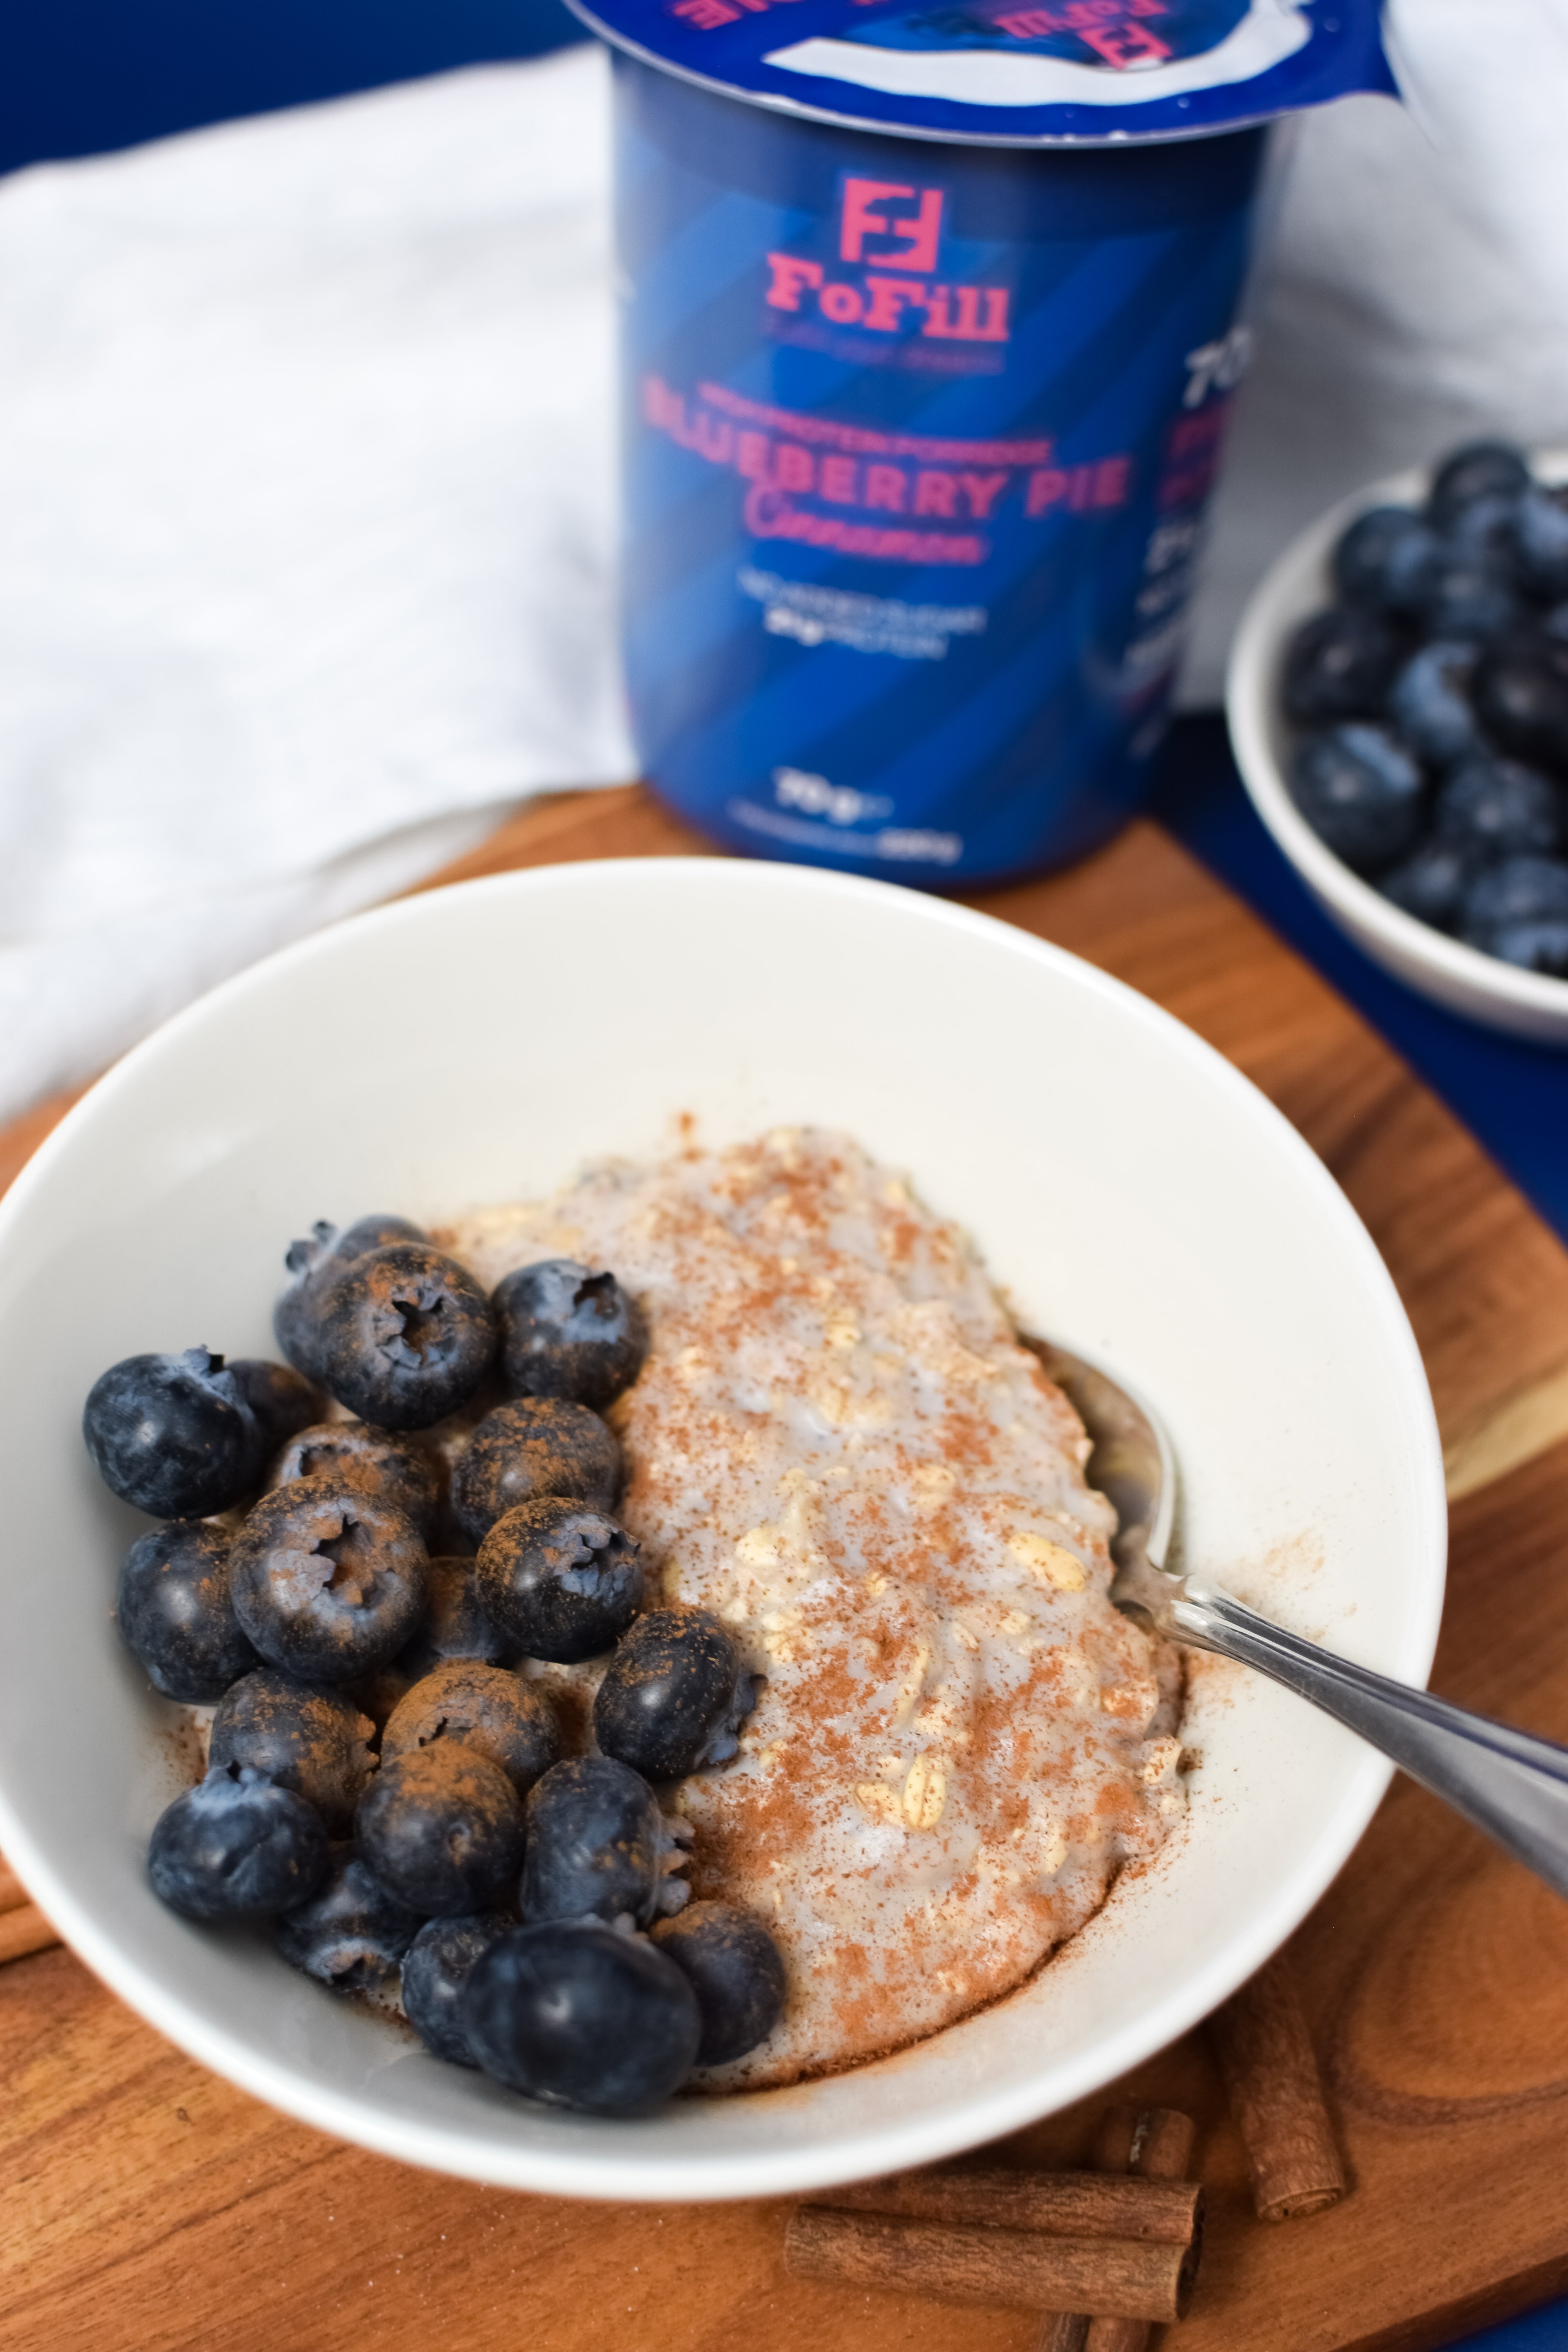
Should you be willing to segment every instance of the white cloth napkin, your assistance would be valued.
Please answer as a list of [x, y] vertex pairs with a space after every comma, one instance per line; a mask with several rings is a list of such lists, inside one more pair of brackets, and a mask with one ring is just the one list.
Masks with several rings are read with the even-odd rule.
[[30, 170], [0, 186], [0, 1118], [92, 1071], [210, 982], [308, 929], [403, 886], [478, 839], [509, 803], [537, 789], [624, 780], [634, 772], [615, 663], [608, 572], [615, 523], [605, 67], [587, 47], [534, 65], [482, 70], [201, 132], [88, 163]]
[[[635, 772], [615, 662], [612, 347], [605, 65], [586, 47], [535, 64], [479, 70], [193, 134], [118, 156], [25, 173], [0, 186], [0, 1118], [92, 1071], [205, 986], [272, 947], [407, 883], [479, 837], [505, 804], [541, 788], [620, 781]], [[1341, 491], [1484, 428], [1568, 443], [1568, 144], [1559, 127], [1568, 76], [1568, 0], [1394, 0], [1394, 25], [1420, 121], [1383, 99], [1354, 100], [1305, 121], [1285, 198], [1255, 378], [1243, 394], [1197, 623], [1186, 699], [1213, 699], [1236, 610], [1274, 549]]]
[[1330, 503], [1374, 478], [1429, 460], [1460, 439], [1496, 432], [1538, 447], [1568, 440], [1568, 0], [1387, 0], [1385, 19], [1409, 107], [1372, 96], [1350, 99], [1301, 119], [1286, 179], [1278, 234], [1261, 278], [1257, 364], [1241, 394], [1215, 509], [1183, 692], [1189, 704], [1218, 699], [1227, 643], [1247, 594], [1275, 552]]

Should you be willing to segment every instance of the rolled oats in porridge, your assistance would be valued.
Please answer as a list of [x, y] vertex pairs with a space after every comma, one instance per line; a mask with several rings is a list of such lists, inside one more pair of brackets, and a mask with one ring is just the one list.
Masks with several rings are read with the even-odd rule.
[[[1179, 1811], [1176, 1666], [1110, 1603], [1111, 1507], [1084, 1482], [1088, 1442], [1073, 1410], [1019, 1339], [984, 1270], [960, 1233], [841, 1134], [791, 1129], [719, 1152], [689, 1148], [653, 1166], [600, 1165], [549, 1202], [481, 1210], [435, 1236], [489, 1288], [529, 1261], [561, 1255], [613, 1269], [647, 1314], [651, 1345], [641, 1376], [609, 1411], [630, 1465], [620, 1516], [653, 1567], [648, 1600], [697, 1603], [721, 1617], [763, 1682], [732, 1763], [687, 1779], [673, 1801], [693, 1824], [692, 1893], [752, 1907], [772, 1927], [789, 1967], [790, 1998], [782, 2024], [760, 2048], [705, 2077], [711, 2086], [760, 2087], [847, 2065], [927, 2036], [1016, 1986], [1098, 1910], [1122, 1863], [1154, 1852]], [[531, 1672], [592, 1691], [605, 1663]]]

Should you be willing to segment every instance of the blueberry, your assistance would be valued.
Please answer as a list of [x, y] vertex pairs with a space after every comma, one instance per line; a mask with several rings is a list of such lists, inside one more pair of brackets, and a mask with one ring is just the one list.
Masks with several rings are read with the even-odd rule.
[[262, 1917], [280, 1911], [310, 1895], [328, 1870], [328, 1841], [320, 1818], [304, 1800], [247, 1768], [212, 1769], [201, 1783], [181, 1794], [164, 1811], [153, 1829], [147, 1864], [154, 1893], [170, 1907], [196, 1919]]
[[578, 1663], [609, 1650], [629, 1625], [643, 1602], [644, 1579], [637, 1544], [616, 1521], [587, 1506], [565, 1497], [544, 1496], [517, 1507], [495, 1523], [482, 1542], [478, 1559], [479, 1583], [489, 1615], [525, 1656], [563, 1664]]
[[1416, 919], [1440, 929], [1451, 930], [1458, 920], [1466, 889], [1475, 875], [1474, 859], [1443, 841], [1428, 840], [1378, 881], [1377, 887], [1385, 898]]
[[696, 2063], [717, 2066], [744, 2055], [770, 2034], [783, 2014], [787, 1990], [784, 1961], [771, 1935], [755, 1915], [721, 1902], [700, 1900], [653, 1929], [654, 1943], [683, 1971], [696, 1994], [703, 2029]]
[[541, 1685], [526, 1682], [508, 1669], [468, 1660], [451, 1660], [438, 1666], [408, 1690], [388, 1719], [381, 1746], [384, 1763], [441, 1740], [466, 1745], [500, 1768], [521, 1797], [557, 1760], [561, 1748], [560, 1731], [549, 1699]]
[[176, 1520], [142, 1535], [127, 1553], [120, 1570], [116, 1611], [121, 1633], [161, 1694], [186, 1704], [204, 1704], [221, 1697], [231, 1683], [259, 1663], [235, 1614], [230, 1595], [229, 1566], [230, 1537], [225, 1530], [199, 1520]]
[[689, 1832], [685, 1824], [664, 1815], [653, 1792], [637, 1772], [609, 1758], [590, 1756], [557, 1764], [538, 1781], [526, 1804], [527, 1844], [521, 1884], [521, 1909], [529, 1921], [592, 1919], [607, 1926], [620, 1921], [644, 1927], [661, 1912], [679, 1909], [688, 1889], [677, 1876]]
[[1426, 511], [1434, 528], [1442, 532], [1450, 530], [1465, 509], [1479, 499], [1494, 498], [1516, 498], [1531, 485], [1529, 462], [1518, 449], [1505, 443], [1483, 440], [1455, 447], [1439, 464], [1433, 476]]
[[324, 1374], [320, 1324], [321, 1307], [333, 1282], [354, 1260], [375, 1249], [403, 1242], [423, 1243], [426, 1237], [420, 1228], [396, 1216], [374, 1216], [362, 1219], [342, 1233], [324, 1220], [316, 1223], [310, 1237], [291, 1243], [284, 1262], [292, 1280], [275, 1304], [274, 1330], [280, 1349], [290, 1363], [314, 1381]]
[[83, 1436], [100, 1475], [119, 1498], [161, 1519], [200, 1518], [233, 1507], [256, 1484], [262, 1448], [258, 1425], [222, 1356], [199, 1347], [176, 1354], [150, 1354], [126, 1358], [99, 1377], [89, 1392], [83, 1413]]
[[258, 1668], [235, 1684], [218, 1704], [210, 1730], [209, 1766], [252, 1768], [306, 1800], [320, 1815], [329, 1833], [342, 1836], [351, 1828], [357, 1802], [375, 1766], [370, 1744], [374, 1726], [350, 1699], [335, 1691], [304, 1683], [268, 1668]]
[[1300, 625], [1286, 646], [1280, 691], [1284, 711], [1296, 723], [1310, 724], [1378, 715], [1407, 648], [1406, 635], [1378, 611], [1354, 606], [1321, 611]]
[[1417, 757], [1441, 769], [1483, 749], [1470, 698], [1470, 691], [1478, 659], [1478, 647], [1463, 641], [1439, 640], [1423, 646], [1406, 662], [1395, 678], [1388, 698], [1388, 718], [1405, 745]]
[[524, 1831], [521, 1801], [503, 1771], [472, 1746], [444, 1739], [384, 1761], [359, 1802], [355, 1830], [363, 1855], [380, 1883], [422, 1915], [453, 1916], [489, 1908], [514, 1892], [523, 1858]]
[[1497, 492], [1475, 499], [1460, 509], [1438, 543], [1456, 557], [1477, 563], [1511, 581], [1517, 577], [1517, 537], [1521, 494]]
[[1409, 509], [1387, 506], [1371, 509], [1357, 518], [1341, 537], [1332, 555], [1332, 572], [1338, 592], [1346, 604], [1406, 614], [1418, 610], [1428, 577], [1439, 559], [1437, 537], [1421, 517]]
[[1568, 973], [1568, 862], [1552, 856], [1521, 856], [1509, 857], [1479, 876], [1466, 896], [1461, 935], [1468, 944], [1523, 968], [1561, 974]]
[[261, 1496], [236, 1538], [231, 1555], [231, 1586], [236, 1614], [266, 1662], [306, 1680], [349, 1682], [389, 1662], [410, 1638], [424, 1611], [426, 1549], [410, 1521], [365, 1489], [321, 1475], [300, 1480]]
[[1295, 750], [1289, 774], [1290, 792], [1303, 817], [1328, 846], [1357, 873], [1369, 873], [1394, 863], [1415, 845], [1423, 823], [1425, 783], [1422, 769], [1388, 730], [1357, 722], [1303, 738]]
[[1507, 577], [1496, 565], [1457, 551], [1446, 555], [1433, 572], [1420, 614], [1429, 637], [1488, 641], [1503, 635], [1517, 625], [1521, 618], [1520, 603]]
[[427, 1539], [434, 1528], [440, 1501], [441, 1476], [433, 1457], [414, 1438], [356, 1422], [316, 1423], [297, 1432], [271, 1465], [267, 1482], [272, 1490], [305, 1477], [330, 1475], [374, 1492], [409, 1519]]
[[331, 1848], [329, 1874], [321, 1886], [307, 1900], [283, 1914], [274, 1925], [275, 1942], [284, 1959], [317, 1979], [342, 1991], [374, 1991], [390, 1984], [421, 1925], [421, 1917], [382, 1885], [351, 1843]]
[[619, 1443], [605, 1423], [586, 1407], [567, 1400], [525, 1399], [499, 1407], [479, 1421], [451, 1474], [452, 1510], [464, 1534], [478, 1546], [503, 1514], [538, 1496], [568, 1496], [605, 1512], [613, 1509], [622, 1489], [623, 1464]]
[[318, 1420], [325, 1401], [313, 1384], [291, 1366], [260, 1359], [230, 1359], [226, 1366], [243, 1399], [254, 1414], [265, 1454], [270, 1454], [309, 1424]]
[[740, 1725], [755, 1704], [756, 1677], [746, 1670], [733, 1639], [717, 1618], [699, 1608], [673, 1607], [650, 1612], [637, 1621], [617, 1646], [595, 1701], [594, 1726], [600, 1748], [653, 1781], [678, 1778], [734, 1756]]
[[1482, 726], [1501, 748], [1520, 758], [1558, 771], [1568, 772], [1568, 640], [1544, 631], [1518, 632], [1487, 652], [1478, 669], [1475, 689], [1476, 709]]
[[1568, 918], [1520, 922], [1498, 927], [1490, 936], [1489, 953], [1519, 968], [1559, 978], [1568, 978]]
[[396, 1215], [376, 1213], [359, 1218], [332, 1240], [331, 1256], [339, 1267], [350, 1265], [374, 1250], [406, 1242], [425, 1244], [429, 1236], [415, 1223]]
[[1563, 492], [1532, 484], [1517, 503], [1514, 519], [1515, 558], [1519, 575], [1531, 593], [1549, 604], [1568, 596], [1568, 502]]
[[1552, 851], [1562, 844], [1564, 811], [1559, 787], [1539, 772], [1515, 761], [1485, 753], [1464, 761], [1441, 783], [1434, 804], [1436, 837], [1479, 862], [1514, 854]]
[[460, 2002], [471, 1969], [479, 1957], [516, 1927], [515, 1920], [502, 1914], [492, 1913], [427, 1921], [415, 1938], [403, 1960], [401, 1988], [404, 2011], [431, 2053], [450, 2063], [471, 2067], [477, 2064], [461, 2021]]
[[389, 1718], [411, 1688], [411, 1678], [402, 1671], [397, 1660], [337, 1686], [340, 1692], [372, 1725], [374, 1743], [378, 1747]]
[[472, 1558], [444, 1555], [431, 1558], [426, 1573], [426, 1608], [418, 1629], [395, 1663], [412, 1685], [448, 1660], [474, 1660], [495, 1665], [508, 1664], [516, 1652], [503, 1638], [486, 1614], [477, 1584], [477, 1562]]
[[650, 1943], [592, 1924], [554, 1923], [513, 1930], [474, 1962], [461, 2002], [461, 2021], [473, 2057], [491, 2077], [542, 2102], [603, 2115], [647, 2115], [668, 2098], [689, 2073], [701, 2035], [697, 2000], [683, 1972]]
[[331, 1246], [337, 1237], [337, 1229], [326, 1221], [317, 1221], [310, 1236], [293, 1240], [285, 1254], [285, 1266], [291, 1279], [277, 1299], [273, 1312], [273, 1334], [283, 1356], [304, 1377], [316, 1381], [321, 1371], [318, 1319], [319, 1304], [325, 1289], [339, 1268], [330, 1265]]
[[489, 1301], [470, 1275], [455, 1260], [423, 1244], [403, 1243], [368, 1252], [335, 1279], [322, 1301], [320, 1318], [321, 1376], [333, 1395], [353, 1413], [383, 1429], [426, 1427], [451, 1413], [472, 1394], [488, 1369], [495, 1349], [495, 1324]]
[[492, 1295], [500, 1329], [504, 1379], [516, 1394], [565, 1398], [601, 1410], [637, 1378], [647, 1349], [647, 1332], [643, 1314], [609, 1271], [597, 1271], [571, 1259], [552, 1259], [521, 1267], [505, 1277]]

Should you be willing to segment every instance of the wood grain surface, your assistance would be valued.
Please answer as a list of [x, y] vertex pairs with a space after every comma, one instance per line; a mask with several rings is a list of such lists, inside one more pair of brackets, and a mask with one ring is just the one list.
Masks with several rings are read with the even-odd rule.
[[[813, 2341], [843, 2352], [1030, 2352], [1039, 2322], [1026, 2313], [966, 2310], [785, 2278], [783, 2205], [605, 2209], [492, 2190], [416, 2172], [328, 2140], [258, 2105], [166, 2045], [57, 1947], [0, 1967], [0, 2352], [333, 2352], [388, 2339], [443, 2352], [792, 2352]], [[1343, 1874], [1291, 1945], [1308, 2016], [1325, 2064], [1353, 2192], [1330, 2213], [1271, 2228], [1253, 2218], [1247, 2166], [1205, 2040], [1191, 2035], [1100, 2097], [998, 2146], [994, 2161], [1086, 2166], [1108, 2102], [1182, 2108], [1194, 2116], [1210, 2212], [1205, 2263], [1191, 2316], [1160, 2338], [1182, 2352], [1417, 2352], [1568, 2285], [1568, 1909], [1409, 1783], [1398, 1782]], [[1332, 1170], [1373, 1231], [1409, 1309], [1433, 1384], [1456, 1496], [1451, 1591], [1433, 1686], [1458, 1700], [1568, 1739], [1568, 1662], [1560, 1608], [1568, 1505], [1568, 1256], [1463, 1130], [1333, 992], [1161, 833], [1139, 824], [1083, 868], [983, 902], [1130, 981], [1207, 1036], [1273, 1097]], [[561, 800], [524, 814], [447, 877], [588, 856], [649, 856], [700, 847], [638, 790]], [[0, 1139], [0, 1181], [7, 1181], [67, 1104], [61, 1097]], [[30, 1906], [0, 1865], [0, 1927]]]

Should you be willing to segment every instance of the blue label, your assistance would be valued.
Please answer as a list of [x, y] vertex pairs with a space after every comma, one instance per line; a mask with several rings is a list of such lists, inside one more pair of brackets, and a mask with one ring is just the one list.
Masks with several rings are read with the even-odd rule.
[[930, 0], [911, 6], [909, 0], [571, 0], [580, 16], [626, 50], [698, 82], [798, 114], [971, 142], [1068, 143], [1184, 139], [1224, 132], [1358, 90], [1395, 90], [1381, 43], [1376, 0]]
[[1233, 320], [1247, 267], [1263, 132], [1106, 152], [972, 150], [784, 121], [617, 58], [617, 192], [626, 400], [625, 641], [635, 732], [647, 772], [668, 799], [724, 842], [932, 884], [990, 879], [1080, 854], [1127, 815], [1163, 730], [1205, 508], [1248, 337]]

